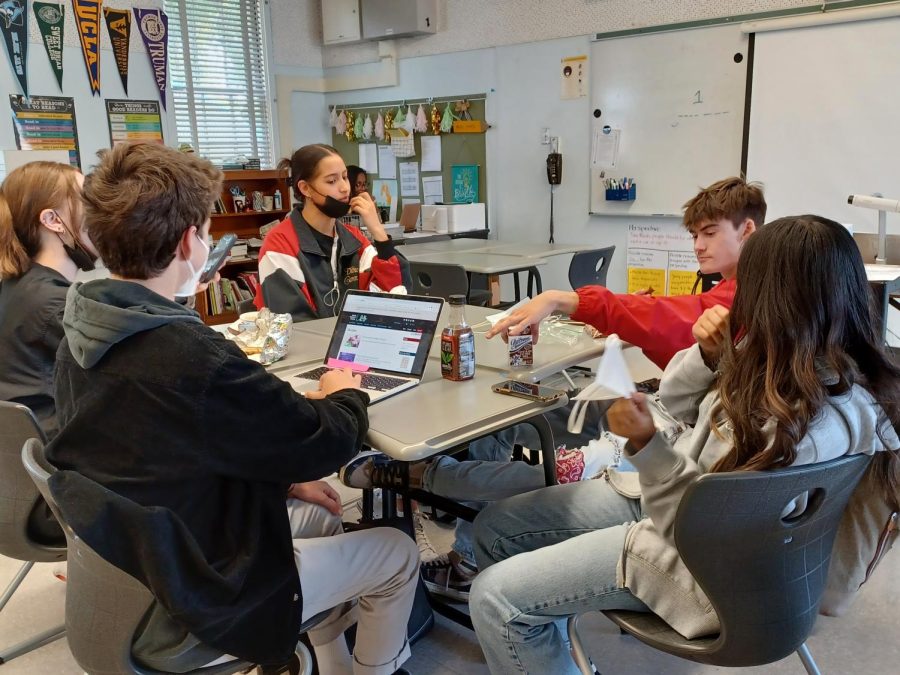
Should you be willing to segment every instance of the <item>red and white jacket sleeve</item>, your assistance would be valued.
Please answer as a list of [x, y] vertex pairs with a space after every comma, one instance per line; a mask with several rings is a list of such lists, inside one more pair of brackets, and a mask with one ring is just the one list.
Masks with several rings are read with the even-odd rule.
[[389, 240], [384, 242], [375, 241], [371, 242], [360, 232], [356, 228], [348, 227], [363, 244], [359, 257], [359, 289], [364, 290], [386, 292], [397, 294], [406, 294], [411, 286], [411, 278], [408, 261], [396, 251], [393, 241]]
[[622, 339], [641, 348], [648, 358], [663, 370], [676, 353], [694, 344], [692, 326], [705, 310], [718, 304], [731, 309], [737, 282], [733, 280], [724, 280], [705, 294], [655, 297], [647, 295], [615, 294], [601, 286], [586, 286], [577, 290], [579, 301], [578, 309], [570, 318], [590, 324], [603, 333], [616, 333]]

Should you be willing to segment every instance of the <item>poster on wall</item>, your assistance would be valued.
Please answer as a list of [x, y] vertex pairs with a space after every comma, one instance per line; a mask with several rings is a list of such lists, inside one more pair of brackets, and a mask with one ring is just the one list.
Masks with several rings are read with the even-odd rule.
[[28, 96], [26, 61], [28, 41], [27, 36], [28, 23], [26, 14], [27, 6], [27, 0], [1, 0], [0, 5], [0, 31], [2, 31], [8, 57], [13, 70], [24, 94]]
[[478, 165], [452, 165], [451, 170], [451, 181], [452, 203], [474, 203], [478, 202]]
[[128, 75], [131, 14], [127, 9], [116, 9], [104, 8], [104, 15], [117, 67], [125, 94], [128, 95]]
[[100, 96], [100, 56], [99, 52], [100, 26], [100, 12], [102, 0], [72, 0], [79, 37], [86, 69], [91, 89], [92, 95]]
[[72, 97], [33, 96], [29, 98], [19, 95], [9, 95], [17, 149], [22, 150], [68, 150], [70, 164], [80, 168], [80, 159], [74, 101]]
[[158, 102], [145, 100], [120, 100], [106, 99], [106, 106], [111, 143], [112, 147], [123, 142], [149, 142], [162, 144], [164, 142]]
[[670, 223], [652, 224], [629, 225], [626, 261], [628, 280], [628, 293], [652, 289], [652, 294], [657, 296], [690, 294], [697, 276], [698, 265], [694, 254], [691, 235], [678, 224]]
[[575, 99], [587, 96], [588, 90], [588, 58], [585, 54], [561, 59], [561, 99]]
[[62, 91], [63, 63], [63, 48], [65, 20], [65, 6], [60, 4], [39, 2], [34, 2], [33, 7], [36, 19], [40, 30], [47, 55], [61, 91]]
[[166, 108], [167, 70], [168, 24], [168, 17], [165, 12], [158, 9], [143, 9], [135, 7], [133, 10], [138, 28], [148, 53], [156, 84], [159, 91], [161, 101], [164, 111]]

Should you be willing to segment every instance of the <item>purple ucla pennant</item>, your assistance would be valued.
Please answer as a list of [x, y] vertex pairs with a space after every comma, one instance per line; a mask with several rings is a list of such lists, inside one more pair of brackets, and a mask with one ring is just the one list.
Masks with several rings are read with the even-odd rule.
[[163, 109], [166, 109], [167, 67], [168, 17], [166, 13], [158, 9], [143, 9], [135, 7], [133, 9], [138, 29], [142, 37], [149, 56]]
[[102, 0], [72, 0], [75, 18], [86, 68], [91, 88], [92, 95], [100, 95], [100, 56], [99, 51], [100, 29], [100, 13]]
[[28, 23], [26, 14], [27, 6], [27, 0], [1, 0], [0, 5], [0, 30], [2, 30], [7, 52], [14, 72], [25, 95], [28, 96], [26, 63], [27, 45], [28, 47], [27, 32]]

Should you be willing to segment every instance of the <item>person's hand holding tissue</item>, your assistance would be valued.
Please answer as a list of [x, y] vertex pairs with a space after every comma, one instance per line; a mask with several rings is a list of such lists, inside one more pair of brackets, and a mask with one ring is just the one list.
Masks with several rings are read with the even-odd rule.
[[729, 333], [729, 310], [719, 304], [704, 311], [692, 328], [693, 335], [697, 342], [703, 355], [704, 360], [711, 370], [715, 370], [721, 354], [722, 345]]
[[640, 450], [646, 445], [657, 431], [653, 418], [648, 408], [646, 396], [642, 393], [636, 392], [629, 398], [620, 398], [607, 410], [607, 418], [608, 428], [611, 433], [627, 438], [629, 442], [625, 450]]
[[496, 322], [486, 334], [487, 339], [499, 334], [503, 340], [507, 341], [508, 334], [518, 335], [530, 325], [532, 329], [533, 343], [538, 343], [539, 323], [555, 311], [561, 311], [567, 314], [572, 314], [577, 310], [579, 299], [575, 292], [557, 291], [545, 291], [524, 304], [514, 306], [505, 317]]

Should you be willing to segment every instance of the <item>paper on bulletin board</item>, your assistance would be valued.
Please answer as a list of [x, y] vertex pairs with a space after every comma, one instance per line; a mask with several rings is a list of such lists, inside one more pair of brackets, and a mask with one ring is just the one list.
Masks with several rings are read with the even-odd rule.
[[422, 177], [423, 197], [424, 204], [435, 204], [444, 202], [443, 191], [443, 176]]
[[587, 55], [580, 55], [561, 59], [560, 67], [561, 85], [561, 99], [575, 99], [587, 96], [588, 84], [588, 59]]
[[595, 127], [592, 132], [591, 160], [592, 166], [599, 168], [615, 168], [618, 158], [619, 146], [621, 130], [617, 129], [610, 129], [605, 132], [603, 127]]
[[668, 296], [683, 295], [688, 295], [692, 293], [697, 277], [698, 264], [694, 252], [676, 251], [669, 251], [668, 256], [668, 268], [669, 272], [667, 292]]
[[421, 171], [425, 172], [442, 171], [442, 165], [441, 136], [420, 136], [422, 158], [421, 159]]
[[361, 143], [358, 145], [359, 151], [359, 166], [368, 174], [378, 174], [379, 170], [377, 145], [374, 143]]
[[418, 162], [400, 162], [400, 193], [402, 197], [417, 197], [419, 194], [419, 167]]
[[388, 207], [389, 211], [388, 222], [396, 222], [396, 217], [398, 197], [398, 186], [396, 180], [392, 180], [374, 179], [372, 189], [372, 196], [378, 206]]
[[392, 180], [397, 178], [396, 162], [391, 145], [377, 145], [378, 162], [379, 172], [379, 177], [388, 180]]

